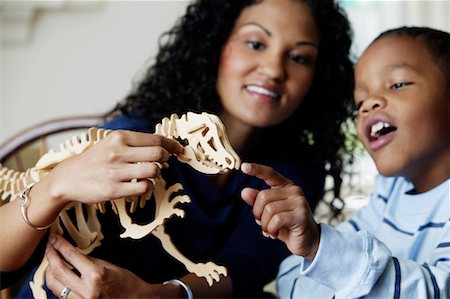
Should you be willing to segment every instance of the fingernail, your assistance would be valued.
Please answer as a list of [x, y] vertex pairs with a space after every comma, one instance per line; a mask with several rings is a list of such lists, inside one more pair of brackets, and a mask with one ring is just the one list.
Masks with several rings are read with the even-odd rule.
[[243, 172], [247, 172], [250, 171], [251, 167], [251, 164], [249, 163], [242, 163], [241, 166], [241, 168]]
[[257, 219], [255, 219], [255, 221], [260, 227], [261, 225], [261, 221]]
[[50, 235], [49, 238], [50, 245], [51, 243], [53, 245], [56, 241], [56, 237], [54, 235]]
[[267, 237], [265, 238], [270, 238], [268, 233], [267, 233], [263, 231], [262, 232], [263, 236]]

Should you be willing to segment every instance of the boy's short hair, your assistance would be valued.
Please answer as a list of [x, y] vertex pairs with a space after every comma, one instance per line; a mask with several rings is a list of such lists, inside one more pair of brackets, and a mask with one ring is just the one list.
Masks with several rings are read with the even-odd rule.
[[444, 74], [448, 86], [450, 89], [450, 50], [449, 52], [450, 44], [450, 33], [426, 27], [400, 27], [398, 28], [392, 29], [382, 32], [373, 42], [385, 37], [393, 35], [416, 37], [421, 38], [425, 42], [427, 49], [431, 56], [434, 61]]

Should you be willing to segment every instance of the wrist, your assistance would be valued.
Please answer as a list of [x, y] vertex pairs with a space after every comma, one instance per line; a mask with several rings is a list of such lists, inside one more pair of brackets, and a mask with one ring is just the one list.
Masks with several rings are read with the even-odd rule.
[[53, 220], [57, 217], [63, 208], [67, 205], [68, 201], [63, 201], [61, 197], [53, 189], [52, 184], [47, 181], [45, 176], [41, 181], [37, 182], [30, 191], [29, 195], [32, 199], [34, 207], [32, 207], [33, 211], [37, 212], [39, 211], [38, 215], [48, 218], [49, 216]]
[[[39, 195], [39, 191], [36, 191], [37, 186], [35, 182], [31, 182], [33, 183], [28, 184], [25, 188], [18, 193], [18, 200], [21, 201], [19, 206], [22, 218], [25, 223], [30, 227], [38, 231], [45, 231], [50, 227], [56, 217], [50, 210], [42, 196]], [[33, 195], [30, 194], [33, 192]]]
[[314, 259], [318, 251], [320, 243], [321, 229], [320, 225], [318, 224], [316, 224], [316, 230], [315, 228], [316, 234], [315, 232], [315, 237], [312, 242], [310, 246], [310, 249], [308, 254], [304, 255], [304, 258], [311, 261]]
[[172, 292], [176, 292], [177, 295], [174, 294], [168, 297], [184, 298], [189, 299], [193, 299], [193, 295], [191, 290], [189, 286], [184, 282], [178, 279], [173, 279], [163, 283], [163, 286], [165, 286], [165, 289], [170, 291]]
[[39, 189], [44, 191], [46, 195], [48, 202], [52, 207], [50, 208], [57, 210], [58, 212], [68, 204], [71, 202], [66, 199], [63, 189], [62, 191], [55, 182], [50, 174], [49, 174], [43, 178], [36, 187], [39, 187]]

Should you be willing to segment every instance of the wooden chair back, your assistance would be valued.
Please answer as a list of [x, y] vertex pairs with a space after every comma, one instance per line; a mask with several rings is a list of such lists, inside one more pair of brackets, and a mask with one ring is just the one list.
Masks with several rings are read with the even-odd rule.
[[96, 126], [100, 125], [103, 121], [103, 117], [96, 115], [88, 115], [86, 116], [74, 116], [55, 119], [44, 122], [25, 129], [12, 136], [0, 144], [0, 163], [10, 168], [21, 171], [33, 166], [38, 159], [52, 147], [50, 144], [52, 140], [59, 142], [65, 140], [57, 137], [59, 134], [68, 134], [71, 132], [69, 137], [74, 135], [74, 131]]

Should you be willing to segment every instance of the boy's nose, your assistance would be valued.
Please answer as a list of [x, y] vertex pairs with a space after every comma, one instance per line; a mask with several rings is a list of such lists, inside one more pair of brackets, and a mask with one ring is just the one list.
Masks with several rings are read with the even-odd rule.
[[363, 102], [361, 109], [361, 113], [363, 114], [367, 114], [375, 110], [381, 109], [382, 108], [386, 105], [386, 101], [383, 98], [379, 97], [367, 97]]

